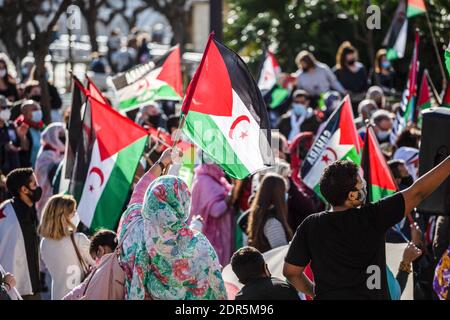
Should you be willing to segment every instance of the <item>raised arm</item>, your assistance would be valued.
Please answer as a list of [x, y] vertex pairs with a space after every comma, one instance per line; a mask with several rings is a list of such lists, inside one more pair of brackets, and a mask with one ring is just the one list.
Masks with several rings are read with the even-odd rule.
[[171, 155], [172, 149], [170, 148], [165, 150], [158, 161], [142, 176], [136, 185], [133, 192], [129, 202], [129, 206], [139, 203], [142, 203], [146, 191], [151, 182], [162, 174], [162, 168], [159, 163], [166, 167], [172, 163], [172, 159]]
[[435, 167], [415, 181], [413, 185], [406, 189], [401, 192], [404, 198], [405, 206], [405, 215], [407, 215], [421, 202], [425, 199], [443, 183], [447, 178], [450, 174], [450, 155], [447, 158]]

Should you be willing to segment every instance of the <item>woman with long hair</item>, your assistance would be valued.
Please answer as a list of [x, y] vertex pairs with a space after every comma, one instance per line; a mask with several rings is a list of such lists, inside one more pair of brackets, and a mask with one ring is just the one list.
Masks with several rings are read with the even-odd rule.
[[292, 238], [293, 233], [287, 222], [288, 208], [286, 198], [287, 189], [285, 180], [279, 174], [267, 174], [263, 179], [256, 194], [255, 198], [250, 209], [250, 213], [247, 232], [248, 236], [248, 245], [252, 246], [263, 252], [267, 251], [280, 246], [287, 245]]
[[387, 51], [384, 49], [379, 49], [376, 54], [375, 58], [374, 67], [374, 84], [382, 87], [384, 92], [389, 91], [394, 88], [395, 72], [390, 62], [387, 58]]
[[345, 41], [339, 46], [336, 56], [336, 64], [333, 70], [337, 78], [343, 86], [350, 94], [354, 108], [354, 113], [356, 113], [356, 107], [363, 98], [368, 87], [368, 78], [366, 70], [363, 64], [358, 61], [358, 51], [349, 41]]
[[58, 300], [62, 298], [74, 288], [81, 283], [89, 270], [90, 266], [94, 266], [95, 262], [89, 253], [90, 241], [85, 234], [75, 232], [79, 223], [79, 219], [76, 209], [76, 200], [71, 195], [54, 195], [48, 201], [44, 209], [40, 225], [38, 231], [43, 238], [40, 245], [42, 258], [52, 278], [51, 299]]
[[0, 95], [2, 95], [9, 99], [12, 103], [18, 99], [18, 95], [16, 86], [16, 82], [14, 77], [11, 73], [8, 66], [9, 64], [10, 66], [9, 59], [6, 55], [0, 53]]

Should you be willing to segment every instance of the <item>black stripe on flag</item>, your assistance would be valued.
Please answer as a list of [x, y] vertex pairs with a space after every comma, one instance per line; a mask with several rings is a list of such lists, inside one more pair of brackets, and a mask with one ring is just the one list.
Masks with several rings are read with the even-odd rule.
[[[265, 138], [269, 145], [271, 145], [271, 139], [270, 124], [267, 109], [258, 86], [248, 69], [245, 63], [238, 54], [216, 40], [214, 38], [214, 42], [221, 54], [223, 60], [226, 66], [233, 90], [235, 91], [249, 111], [250, 113], [257, 122], [262, 130], [263, 135], [260, 135], [260, 140]], [[264, 152], [262, 154], [264, 163], [270, 165], [272, 164], [272, 157]], [[266, 145], [268, 144], [260, 141], [260, 146]]]

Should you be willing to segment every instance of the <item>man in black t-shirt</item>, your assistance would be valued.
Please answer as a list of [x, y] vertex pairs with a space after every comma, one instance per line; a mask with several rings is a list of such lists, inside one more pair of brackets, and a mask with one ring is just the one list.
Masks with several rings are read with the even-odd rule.
[[[299, 226], [292, 240], [285, 262], [283, 273], [291, 284], [298, 290], [317, 299], [390, 299], [386, 275], [385, 234], [388, 229], [397, 223], [416, 206], [433, 192], [450, 174], [450, 156], [429, 172], [421, 177], [410, 187], [378, 202], [365, 204], [366, 194], [366, 183], [359, 173], [359, 167], [350, 161], [336, 161], [325, 169], [320, 181], [320, 191], [331, 206], [331, 210], [311, 215]], [[305, 268], [310, 262], [315, 282], [311, 282], [303, 273]]]
[[298, 300], [300, 299], [295, 289], [285, 281], [271, 276], [262, 254], [255, 247], [243, 247], [233, 254], [231, 261], [232, 270], [244, 286], [237, 294], [235, 298], [237, 300]]

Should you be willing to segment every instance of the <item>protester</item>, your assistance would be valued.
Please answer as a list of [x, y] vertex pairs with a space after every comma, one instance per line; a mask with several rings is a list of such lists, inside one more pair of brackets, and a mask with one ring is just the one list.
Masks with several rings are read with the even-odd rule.
[[379, 49], [376, 54], [375, 58], [374, 67], [374, 71], [375, 71], [373, 76], [374, 84], [381, 87], [384, 92], [390, 92], [394, 89], [395, 83], [395, 72], [390, 62], [387, 58], [385, 49]]
[[[429, 196], [450, 174], [450, 156], [419, 179], [409, 188], [374, 203], [365, 204], [367, 192], [366, 183], [360, 175], [358, 166], [350, 161], [336, 161], [325, 169], [319, 184], [321, 193], [331, 205], [331, 210], [311, 215], [300, 225], [293, 239], [286, 257], [283, 273], [296, 289], [316, 299], [390, 299], [387, 283], [385, 248], [385, 232], [407, 215], [423, 200]], [[310, 263], [314, 276], [314, 283], [303, 274], [304, 268]], [[368, 285], [374, 272], [381, 277], [381, 283], [375, 287]]]
[[28, 82], [31, 72], [35, 64], [35, 60], [34, 57], [30, 56], [27, 56], [23, 58], [21, 62], [21, 83], [24, 84]]
[[51, 124], [42, 132], [41, 139], [41, 147], [37, 156], [35, 173], [38, 183], [42, 188], [42, 196], [39, 202], [35, 203], [39, 218], [41, 217], [42, 211], [47, 201], [53, 194], [53, 187], [52, 183], [57, 169], [64, 157], [65, 147], [65, 128], [64, 124], [57, 122]]
[[296, 90], [293, 94], [293, 101], [291, 110], [282, 116], [281, 117], [277, 126], [281, 133], [290, 141], [300, 133], [308, 131], [316, 133], [321, 122], [321, 116], [314, 110], [310, 106], [310, 98], [308, 93], [304, 90]]
[[90, 246], [89, 251], [92, 258], [98, 262], [104, 255], [111, 253], [116, 249], [118, 243], [117, 240], [117, 234], [113, 231], [105, 229], [101, 229], [96, 232], [92, 237]]
[[0, 264], [4, 267], [6, 271], [15, 275], [17, 282], [16, 288], [23, 298], [33, 300], [40, 299], [39, 245], [39, 241], [37, 231], [37, 213], [35, 207], [35, 203], [41, 198], [42, 190], [38, 185], [32, 168], [20, 168], [12, 171], [8, 174], [6, 183], [8, 190], [12, 195], [12, 198], [2, 203], [0, 207]]
[[29, 151], [29, 141], [27, 137], [28, 125], [24, 122], [18, 128], [14, 123], [10, 121], [11, 110], [10, 109], [11, 105], [4, 96], [0, 96], [0, 169], [3, 175], [7, 175], [12, 170], [20, 167], [21, 165], [19, 154], [20, 151]]
[[20, 153], [21, 166], [23, 167], [30, 166], [34, 167], [41, 144], [41, 131], [43, 127], [42, 114], [41, 108], [39, 104], [32, 100], [27, 100], [22, 103], [21, 108], [21, 116], [15, 121], [17, 126], [21, 126], [24, 122], [28, 127], [27, 138], [29, 142], [30, 146], [28, 150], [21, 150]]
[[140, 107], [138, 114], [137, 114], [135, 122], [141, 126], [145, 128], [152, 128], [157, 129], [160, 127], [165, 127], [166, 119], [165, 115], [162, 114], [160, 109], [155, 102], [151, 102], [146, 105]]
[[274, 277], [272, 277], [264, 258], [260, 251], [253, 247], [243, 247], [234, 253], [231, 259], [231, 266], [233, 271], [244, 286], [236, 295], [235, 300], [300, 300], [300, 299], [295, 289], [285, 281]]
[[248, 244], [263, 252], [288, 244], [292, 237], [292, 231], [287, 222], [288, 211], [287, 204], [287, 189], [285, 180], [281, 176], [273, 174], [267, 174], [262, 180], [250, 209], [247, 232], [248, 236]]
[[18, 95], [16, 87], [16, 82], [14, 78], [8, 71], [8, 66], [7, 62], [10, 61], [6, 55], [0, 53], [0, 95], [4, 96], [12, 102], [16, 101], [18, 99]]
[[[48, 90], [50, 107], [51, 111], [51, 120], [55, 122], [57, 121], [61, 121], [62, 116], [60, 112], [61, 111], [62, 101], [57, 89], [49, 79], [49, 71], [47, 66], [45, 69], [45, 79]], [[30, 81], [34, 80], [38, 81], [35, 77], [36, 67], [32, 68], [30, 76]], [[37, 103], [41, 103], [41, 94], [31, 96], [31, 99], [37, 102]]]
[[95, 262], [89, 254], [90, 242], [88, 238], [82, 233], [75, 233], [80, 221], [76, 208], [76, 201], [71, 195], [54, 195], [49, 199], [44, 208], [42, 219], [39, 228], [39, 233], [43, 237], [40, 245], [41, 249], [42, 258], [52, 278], [51, 297], [52, 300], [59, 300], [62, 298], [75, 287], [81, 283], [89, 271], [89, 266], [94, 266]]
[[365, 99], [370, 99], [374, 101], [379, 109], [384, 109], [388, 111], [391, 111], [391, 107], [386, 103], [386, 98], [384, 93], [380, 86], [371, 86], [367, 91]]
[[370, 120], [372, 116], [378, 109], [378, 107], [374, 101], [370, 99], [364, 99], [359, 103], [358, 108], [358, 118], [355, 119], [355, 125], [358, 130], [360, 134], [365, 132], [366, 130], [366, 121]]
[[376, 110], [372, 115], [370, 120], [373, 125], [373, 128], [376, 135], [377, 139], [380, 144], [385, 143], [389, 143], [393, 124], [393, 118], [392, 114], [384, 110]]
[[344, 95], [346, 91], [343, 86], [342, 86], [328, 66], [316, 60], [312, 53], [305, 50], [298, 54], [295, 60], [296, 64], [299, 69], [296, 82], [297, 89], [303, 89], [315, 100], [317, 100], [321, 94], [331, 90], [335, 90]]
[[[81, 284], [80, 284], [73, 289], [62, 298], [62, 300], [81, 300], [85, 298], [87, 299], [85, 295], [89, 287], [94, 285], [91, 280], [92, 278], [101, 267], [109, 255], [114, 252], [118, 244], [117, 237], [116, 233], [110, 230], [100, 229], [93, 235], [91, 241], [89, 249], [90, 254], [92, 258], [96, 261], [96, 265], [92, 269], [90, 273]], [[114, 274], [110, 277], [118, 276]], [[117, 279], [113, 278], [113, 281], [117, 281]]]
[[204, 226], [202, 231], [211, 243], [217, 253], [219, 260], [222, 265], [228, 264], [234, 248], [234, 230], [233, 226], [234, 222], [234, 211], [231, 206], [231, 194], [232, 186], [227, 182], [224, 172], [217, 164], [211, 163], [205, 163], [211, 161], [203, 155], [204, 162], [195, 168], [191, 189], [192, 197], [190, 212], [191, 217], [198, 215], [203, 218], [203, 222]]
[[338, 80], [350, 95], [352, 103], [352, 105], [357, 106], [359, 102], [363, 99], [368, 86], [368, 78], [366, 70], [363, 64], [358, 61], [358, 51], [353, 47], [349, 41], [344, 41], [337, 50], [336, 59], [336, 64], [333, 70]]
[[216, 253], [205, 236], [190, 229], [186, 222], [189, 216], [190, 195], [187, 185], [179, 178], [172, 176], [164, 176], [156, 179], [165, 167], [171, 164], [171, 149], [167, 149], [156, 164], [143, 176], [134, 189], [128, 208], [121, 218], [118, 231], [119, 239], [131, 228], [128, 236], [124, 239], [121, 258], [126, 275], [126, 299], [140, 300], [147, 299], [178, 299], [226, 299], [226, 292], [221, 273], [221, 268]]
[[101, 59], [98, 52], [93, 52], [91, 55], [92, 60], [90, 66], [90, 70], [95, 73], [100, 74], [105, 74], [106, 72], [106, 66], [105, 62]]

